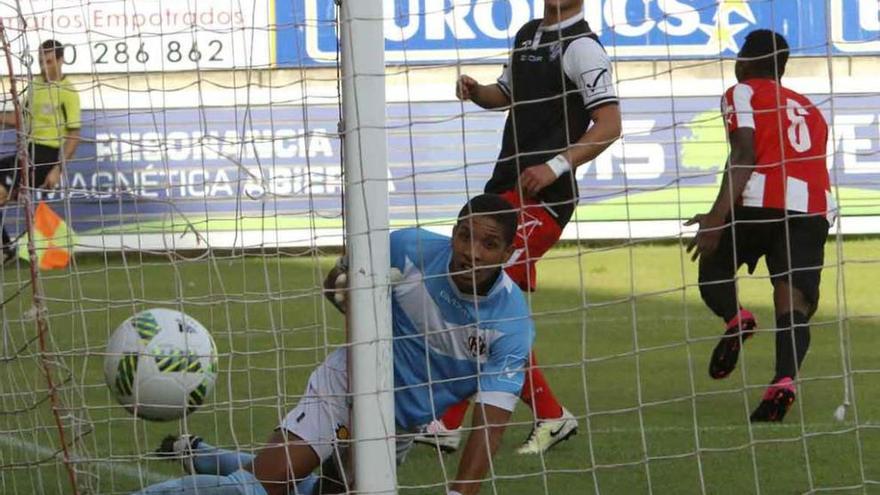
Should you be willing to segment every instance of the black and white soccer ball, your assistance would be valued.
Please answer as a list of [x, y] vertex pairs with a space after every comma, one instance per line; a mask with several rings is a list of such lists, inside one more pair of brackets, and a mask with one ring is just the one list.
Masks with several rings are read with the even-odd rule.
[[182, 418], [204, 404], [216, 381], [218, 362], [216, 346], [208, 330], [193, 318], [178, 311], [162, 308], [144, 310], [125, 320], [113, 333], [108, 343], [104, 366], [105, 381], [120, 404], [133, 414], [146, 420], [165, 421]]

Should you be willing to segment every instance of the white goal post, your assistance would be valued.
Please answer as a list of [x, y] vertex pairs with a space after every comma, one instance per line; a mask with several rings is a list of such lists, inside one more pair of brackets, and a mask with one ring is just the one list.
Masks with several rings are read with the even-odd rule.
[[348, 332], [349, 380], [352, 397], [351, 413], [354, 483], [359, 493], [391, 494], [397, 491], [393, 365], [389, 270], [390, 263], [385, 108], [384, 37], [380, 21], [383, 17], [382, 3], [353, 0], [342, 0], [339, 5], [340, 54], [342, 61], [342, 120], [341, 125], [344, 154], [346, 254], [348, 258]]
[[[336, 434], [350, 448], [356, 493], [441, 494], [453, 480], [458, 456], [417, 445], [399, 467], [396, 461], [392, 323], [390, 314], [389, 231], [413, 226], [448, 235], [464, 200], [480, 193], [493, 171], [507, 114], [455, 99], [455, 80], [463, 73], [490, 85], [500, 75], [517, 28], [542, 14], [544, 0], [10, 0], [0, 3], [12, 69], [0, 58], [1, 112], [11, 112], [10, 77], [20, 90], [40, 77], [35, 48], [50, 37], [64, 44], [66, 77], [82, 98], [82, 140], [56, 191], [24, 191], [32, 206], [47, 204], [75, 231], [69, 268], [41, 272], [14, 256], [0, 271], [0, 493], [128, 493], [184, 473], [154, 453], [165, 435], [192, 434], [219, 448], [252, 455], [302, 396], [312, 370], [338, 347], [349, 349], [351, 429]], [[623, 138], [578, 171], [579, 203], [561, 238], [538, 265], [539, 290], [525, 295], [535, 324], [539, 363], [560, 401], [578, 422], [578, 434], [545, 455], [523, 456], [514, 453], [539, 418], [519, 402], [480, 493], [566, 495], [588, 493], [859, 492], [880, 487], [880, 472], [871, 460], [880, 455], [875, 281], [880, 277], [880, 125], [880, 21], [877, 0], [585, 0], [585, 16], [610, 55], [623, 118]], [[766, 270], [736, 277], [744, 302], [759, 316], [761, 332], [744, 347], [739, 368], [725, 381], [709, 380], [705, 363], [724, 328], [701, 300], [697, 269], [683, 249], [696, 230], [681, 221], [708, 208], [718, 187], [728, 149], [718, 97], [735, 82], [733, 59], [747, 31], [764, 27], [784, 30], [794, 49], [784, 82], [817, 103], [829, 124], [828, 168], [843, 212], [827, 241], [821, 301], [796, 405], [781, 426], [750, 425], [747, 414], [766, 388], [773, 357], [774, 310]], [[125, 318], [151, 307], [178, 308], [205, 324], [218, 346], [217, 386], [197, 410], [178, 423], [153, 423], [134, 418], [116, 403], [100, 369], [109, 335]], [[322, 295], [323, 276], [341, 250], [348, 258], [348, 313], [340, 317]], [[2, 206], [3, 222], [14, 238], [29, 228], [22, 201]], [[0, 130], [0, 157], [7, 156], [28, 133], [22, 128]]]

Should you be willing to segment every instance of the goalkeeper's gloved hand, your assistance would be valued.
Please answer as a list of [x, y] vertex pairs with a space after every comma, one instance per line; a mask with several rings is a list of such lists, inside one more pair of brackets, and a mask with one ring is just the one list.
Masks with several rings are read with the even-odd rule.
[[[348, 269], [347, 256], [342, 256], [337, 259], [335, 267], [335, 277], [329, 278], [325, 283], [325, 292], [333, 304], [343, 313], [345, 312], [348, 288], [347, 271]], [[399, 269], [391, 267], [389, 273], [389, 285], [392, 286], [403, 281], [403, 275]]]
[[340, 312], [345, 313], [345, 308], [347, 289], [347, 270], [348, 268], [347, 257], [343, 255], [336, 260], [336, 264], [333, 271], [336, 275], [331, 278], [329, 277], [325, 284], [325, 292], [329, 299]]
[[397, 268], [391, 267], [389, 271], [389, 283], [391, 287], [402, 282], [403, 280], [403, 275], [401, 271]]

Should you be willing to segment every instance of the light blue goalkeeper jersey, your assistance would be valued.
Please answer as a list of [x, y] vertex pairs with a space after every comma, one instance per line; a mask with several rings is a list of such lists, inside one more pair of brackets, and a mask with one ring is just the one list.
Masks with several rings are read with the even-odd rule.
[[409, 430], [425, 424], [442, 415], [448, 407], [475, 394], [478, 402], [513, 411], [524, 381], [524, 374], [534, 336], [534, 329], [526, 301], [521, 291], [505, 273], [500, 276], [487, 295], [478, 297], [460, 292], [448, 275], [452, 251], [450, 238], [420, 229], [407, 229], [393, 232], [390, 239], [391, 266], [401, 271], [403, 278], [392, 290], [393, 336], [396, 420], [399, 426]]

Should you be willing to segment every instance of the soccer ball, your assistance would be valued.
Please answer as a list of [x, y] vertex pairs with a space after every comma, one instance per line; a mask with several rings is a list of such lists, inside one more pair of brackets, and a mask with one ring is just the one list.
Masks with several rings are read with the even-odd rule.
[[188, 315], [169, 309], [157, 308], [143, 311], [126, 320], [115, 330], [108, 343], [104, 366], [105, 381], [118, 401], [131, 413], [148, 420], [165, 421], [181, 418], [201, 406], [213, 388], [217, 372], [217, 353], [215, 343], [206, 328]]

